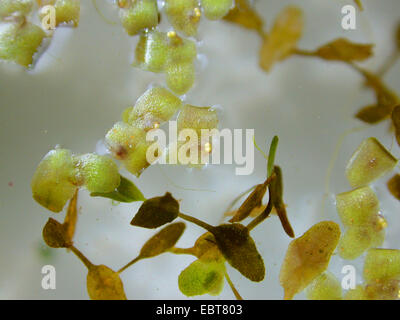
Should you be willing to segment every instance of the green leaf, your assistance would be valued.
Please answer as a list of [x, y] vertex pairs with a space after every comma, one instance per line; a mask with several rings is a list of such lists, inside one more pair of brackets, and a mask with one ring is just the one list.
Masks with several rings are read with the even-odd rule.
[[274, 169], [274, 165], [275, 159], [276, 151], [279, 141], [279, 140], [278, 136], [274, 136], [271, 143], [269, 153], [268, 155], [267, 172], [269, 178], [272, 174]]
[[207, 294], [218, 295], [223, 287], [225, 267], [223, 262], [216, 261], [210, 261], [196, 260], [180, 273], [178, 280], [179, 289], [185, 296], [193, 296]]
[[252, 281], [259, 282], [263, 280], [265, 276], [265, 268], [263, 260], [261, 256], [258, 252], [254, 241], [251, 237], [247, 228], [240, 224], [234, 223], [236, 224], [224, 224], [216, 227], [211, 231], [215, 238], [218, 247], [227, 261], [243, 275]]
[[100, 265], [96, 266], [89, 267], [89, 272], [87, 276], [87, 288], [89, 296], [93, 300], [126, 300], [126, 296], [124, 291], [123, 284], [120, 278], [118, 273], [112, 270], [104, 265]]
[[146, 200], [140, 190], [136, 187], [134, 183], [122, 176], [120, 176], [120, 183], [116, 190], [110, 193], [96, 193], [96, 192], [89, 194], [93, 197], [99, 197], [108, 198], [116, 201], [121, 202], [129, 203], [137, 201], [144, 201]]
[[175, 245], [182, 235], [185, 229], [185, 225], [183, 222], [179, 222], [167, 226], [147, 241], [142, 248], [139, 255], [139, 258], [149, 258], [154, 257], [163, 253], [175, 246]]
[[43, 237], [44, 240], [49, 247], [56, 248], [65, 248], [70, 247], [71, 243], [68, 236], [66, 231], [63, 225], [54, 219], [50, 217], [44, 228], [42, 233]]
[[171, 194], [168, 191], [164, 196], [160, 197], [156, 197], [145, 201], [139, 209], [139, 210], [131, 222], [131, 225], [136, 226], [147, 228], [157, 228], [176, 219], [179, 213], [179, 202], [173, 198]]

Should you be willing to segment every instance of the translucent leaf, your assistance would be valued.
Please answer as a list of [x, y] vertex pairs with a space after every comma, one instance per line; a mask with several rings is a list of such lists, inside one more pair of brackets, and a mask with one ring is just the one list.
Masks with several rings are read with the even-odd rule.
[[120, 182], [120, 178], [119, 171], [117, 166], [113, 160], [105, 156], [101, 156], [96, 154], [86, 154], [79, 156], [75, 157], [76, 167], [78, 168], [80, 177], [82, 180], [82, 182], [85, 186], [90, 192], [103, 193], [108, 193], [113, 191], [119, 186]]
[[392, 114], [392, 120], [395, 130], [396, 139], [399, 146], [400, 144], [400, 105], [394, 108]]
[[337, 245], [340, 237], [340, 231], [339, 227], [336, 223], [329, 221], [323, 221], [313, 226], [305, 233], [301, 237], [297, 238], [290, 243], [280, 272], [280, 282], [285, 292], [284, 299], [292, 299], [294, 295], [306, 288], [312, 281], [327, 269], [331, 256]]
[[400, 250], [388, 249], [369, 249], [365, 258], [363, 276], [368, 282], [372, 281], [393, 279], [394, 280], [400, 280]]
[[123, 26], [127, 33], [132, 36], [135, 35], [144, 30], [153, 28], [157, 26], [159, 22], [159, 16], [157, 4], [157, 0], [136, 0], [134, 1], [130, 1], [128, 5], [124, 8], [120, 10], [120, 18]]
[[147, 241], [142, 248], [139, 255], [140, 258], [149, 258], [154, 257], [163, 253], [175, 246], [175, 245], [182, 235], [185, 229], [185, 224], [181, 222], [171, 224], [167, 226]]
[[128, 203], [138, 201], [144, 201], [146, 200], [141, 191], [129, 180], [122, 176], [120, 176], [120, 183], [116, 190], [112, 192], [108, 193], [91, 193], [90, 195], [93, 197], [100, 197], [107, 198], [111, 199], [115, 201]]
[[365, 225], [352, 227], [347, 230], [340, 240], [338, 248], [339, 255], [344, 259], [349, 260], [353, 260], [357, 258], [363, 254], [368, 248], [381, 246], [385, 237], [385, 232], [383, 229], [379, 230], [375, 228], [374, 224], [367, 224]]
[[26, 67], [30, 66], [33, 62], [33, 57], [42, 43], [43, 40], [46, 36], [45, 32], [39, 27], [29, 22], [25, 22], [21, 24], [15, 23], [5, 23], [0, 25], [0, 59], [11, 61]]
[[182, 101], [166, 89], [159, 87], [155, 87], [148, 90], [138, 99], [133, 108], [128, 109], [125, 114], [126, 122], [139, 128], [147, 130], [155, 128], [155, 125], [159, 125], [164, 122], [170, 120], [173, 116], [182, 106]]
[[31, 182], [33, 197], [37, 202], [46, 208], [54, 212], [60, 212], [64, 207], [67, 201], [73, 197], [78, 184], [75, 177], [76, 177], [77, 171], [72, 159], [72, 155], [70, 151], [65, 149], [57, 149], [49, 152], [38, 165]]
[[252, 29], [258, 31], [261, 35], [263, 32], [263, 26], [264, 24], [262, 19], [258, 13], [253, 9], [248, 0], [235, 0], [235, 7], [230, 10], [228, 14], [224, 18], [224, 20], [236, 24], [240, 25], [240, 26], [248, 29]]
[[391, 178], [388, 182], [387, 185], [390, 192], [396, 199], [400, 200], [400, 175], [398, 174], [397, 174]]
[[[76, 28], [79, 24], [80, 16], [80, 0], [38, 0], [39, 6], [53, 5], [56, 10], [56, 25], [58, 26], [64, 23], [68, 24], [72, 23]], [[45, 16], [41, 13], [40, 18], [42, 18]]]
[[375, 105], [371, 105], [363, 108], [359, 110], [355, 116], [358, 119], [366, 123], [373, 124], [375, 124], [386, 119], [390, 117], [391, 113], [391, 108], [387, 108], [383, 106]]
[[285, 205], [282, 198], [283, 196], [283, 178], [281, 170], [279, 166], [274, 166], [274, 171], [276, 178], [272, 181], [270, 186], [271, 194], [271, 199], [272, 203], [276, 210], [279, 218], [284, 229], [287, 234], [288, 235], [293, 238], [294, 236], [294, 232], [288, 219]]
[[324, 272], [323, 274], [314, 279], [314, 280], [306, 290], [308, 300], [341, 300], [342, 296], [342, 289], [341, 284], [338, 280], [332, 273], [328, 272]]
[[218, 247], [214, 236], [211, 232], [206, 232], [197, 239], [193, 248], [193, 251], [196, 257], [204, 261], [211, 260], [223, 260], [223, 256]]
[[168, 47], [166, 34], [156, 31], [150, 31], [142, 34], [136, 48], [135, 55], [135, 61], [133, 65], [145, 70], [158, 73], [164, 71], [165, 65], [168, 58]]
[[365, 223], [370, 221], [372, 217], [378, 214], [379, 210], [379, 201], [376, 195], [370, 187], [363, 187], [351, 191], [339, 194], [336, 197], [336, 207], [342, 222], [346, 227], [357, 226]]
[[27, 15], [32, 10], [33, 6], [33, 0], [1, 0], [0, 5], [0, 18], [2, 18], [10, 16], [15, 13], [18, 13], [22, 15]]
[[223, 18], [229, 11], [232, 8], [233, 4], [233, 0], [201, 0], [201, 4], [204, 11], [205, 17], [206, 15], [207, 19], [213, 20], [217, 20]]
[[376, 138], [369, 138], [364, 140], [352, 156], [347, 165], [346, 170], [346, 175], [349, 182], [352, 187], [360, 187], [368, 184], [394, 169], [397, 163], [397, 159], [392, 156], [380, 143]]
[[92, 266], [89, 270], [87, 277], [87, 288], [89, 296], [92, 300], [126, 300], [126, 296], [124, 291], [123, 284], [117, 272], [115, 272], [106, 266], [104, 265], [99, 265], [97, 266]]
[[160, 197], [156, 197], [145, 201], [139, 209], [139, 210], [131, 222], [131, 225], [136, 226], [147, 228], [157, 228], [176, 219], [179, 213], [179, 202], [173, 198], [171, 194], [168, 191], [164, 196]]
[[162, 72], [166, 73], [168, 87], [177, 94], [181, 95], [187, 92], [192, 86], [194, 82], [195, 74], [194, 60], [197, 54], [196, 44], [193, 41], [179, 37], [175, 31], [171, 31], [167, 33], [163, 33], [155, 31], [150, 31], [142, 36], [136, 48], [136, 57], [133, 65], [152, 72]]
[[265, 268], [263, 260], [257, 249], [254, 241], [251, 237], [247, 228], [240, 224], [224, 224], [214, 228], [212, 232], [214, 236], [219, 249], [230, 265], [236, 269], [243, 275], [252, 281], [259, 282], [263, 280], [265, 276]]
[[179, 95], [183, 95], [193, 86], [195, 79], [195, 68], [193, 62], [182, 62], [184, 63], [169, 64], [166, 69], [166, 82], [169, 88], [175, 93]]
[[350, 41], [344, 38], [339, 38], [321, 47], [316, 51], [316, 55], [321, 58], [327, 60], [333, 60], [349, 62], [359, 61], [363, 61], [369, 58], [373, 55], [372, 48], [373, 50], [373, 44], [357, 44]]
[[146, 141], [146, 133], [143, 129], [135, 127], [123, 122], [117, 122], [107, 134], [105, 140], [108, 147], [114, 158], [122, 161], [128, 171], [139, 177], [143, 170], [151, 164], [147, 160], [147, 150], [151, 143]]
[[223, 263], [215, 261], [208, 261], [196, 260], [183, 270], [179, 276], [178, 281], [179, 288], [182, 293], [187, 296], [193, 296], [207, 294], [218, 295], [223, 288], [225, 267]]
[[49, 247], [56, 248], [66, 248], [70, 246], [72, 244], [69, 238], [65, 228], [64, 225], [55, 220], [56, 219], [49, 218], [44, 228], [42, 233], [43, 237], [44, 240]]
[[184, 129], [194, 129], [199, 137], [201, 136], [201, 130], [204, 129], [210, 129], [208, 130], [216, 129], [218, 125], [218, 116], [216, 110], [209, 107], [197, 107], [186, 104], [178, 115], [177, 122], [178, 132]]
[[366, 298], [365, 289], [363, 286], [359, 285], [357, 285], [355, 289], [352, 289], [348, 290], [344, 297], [344, 300], [365, 300]]
[[365, 300], [398, 300], [400, 291], [400, 280], [388, 280], [384, 279], [386, 280], [381, 280], [377, 282], [373, 282], [369, 283], [365, 286]]
[[201, 14], [200, 9], [198, 5], [198, 1], [194, 0], [165, 0], [165, 11], [169, 21], [174, 28], [176, 30], [183, 33], [187, 36], [197, 36], [197, 31], [198, 23], [200, 22]]
[[228, 221], [231, 222], [239, 222], [243, 220], [249, 216], [253, 210], [255, 208], [261, 206], [262, 202], [262, 200], [265, 194], [267, 189], [267, 185], [263, 184], [260, 184], [256, 186], [256, 187], [250, 194], [239, 208], [233, 218]]
[[297, 7], [289, 6], [284, 11], [279, 14], [269, 35], [265, 35], [260, 54], [260, 67], [266, 71], [269, 71], [276, 62], [283, 60], [290, 56], [296, 47], [298, 42], [301, 37], [303, 28], [303, 15], [301, 10]]

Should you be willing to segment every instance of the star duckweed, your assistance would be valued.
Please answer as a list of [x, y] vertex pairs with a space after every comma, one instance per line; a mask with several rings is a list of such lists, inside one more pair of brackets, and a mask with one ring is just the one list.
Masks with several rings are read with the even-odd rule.
[[[120, 275], [142, 259], [149, 259], [162, 254], [186, 254], [196, 258], [177, 277], [177, 288], [188, 297], [206, 294], [218, 295], [227, 281], [237, 299], [243, 299], [227, 274], [226, 262], [251, 281], [260, 282], [265, 279], [270, 262], [265, 263], [251, 234], [254, 228], [276, 213], [286, 234], [294, 239], [295, 234], [289, 221], [283, 197], [283, 175], [281, 167], [274, 163], [278, 137], [273, 138], [267, 158], [266, 177], [237, 198], [247, 196], [229, 222], [214, 226], [180, 211], [180, 204], [169, 191], [163, 196], [146, 198], [133, 182], [120, 174], [113, 159], [95, 154], [74, 155], [70, 150], [57, 148], [49, 152], [39, 164], [31, 182], [33, 198], [42, 206], [53, 212], [61, 212], [69, 201], [64, 223], [49, 217], [41, 235], [50, 248], [66, 248], [74, 253], [88, 269], [87, 289], [90, 299], [127, 299]], [[295, 56], [319, 59], [326, 63], [342, 62], [361, 76], [366, 87], [372, 90], [376, 101], [360, 109], [355, 116], [358, 120], [371, 124], [390, 119], [400, 146], [399, 97], [384, 81], [383, 77], [399, 56], [400, 26], [396, 30], [394, 55], [379, 71], [373, 72], [356, 65], [373, 57], [373, 44], [356, 43], [344, 38], [336, 38], [312, 50], [305, 50], [298, 47], [304, 28], [304, 16], [300, 8], [292, 6], [283, 9], [268, 32], [264, 30], [265, 22], [249, 0], [206, 0], [198, 1], [166, 0], [162, 12], [156, 0], [118, 0], [117, 4], [122, 26], [129, 35], [138, 37], [133, 65], [149, 72], [164, 74], [168, 89], [161, 87], [150, 88], [131, 106], [125, 109], [121, 118], [106, 134], [105, 143], [113, 158], [120, 161], [131, 174], [138, 176], [151, 165], [146, 156], [149, 146], [145, 134], [169, 121], [176, 115], [179, 129], [215, 129], [219, 122], [216, 111], [209, 107], [199, 107], [186, 104], [182, 96], [194, 86], [198, 28], [202, 15], [211, 20], [220, 19], [240, 27], [257, 32], [260, 38], [259, 65], [267, 73], [278, 63]], [[284, 290], [284, 299], [291, 299], [305, 288], [308, 299], [397, 299], [399, 290], [399, 255], [396, 249], [379, 249], [385, 237], [386, 220], [379, 211], [379, 199], [369, 184], [396, 168], [397, 160], [375, 137], [364, 140], [353, 155], [346, 169], [346, 176], [353, 190], [337, 194], [336, 201], [338, 214], [344, 228], [342, 233], [337, 223], [330, 221], [319, 222], [290, 243], [281, 267], [280, 282]], [[73, 243], [78, 216], [78, 189], [85, 187], [92, 197], [101, 197], [127, 203], [144, 201], [131, 220], [132, 228], [160, 229], [148, 240], [130, 262], [116, 271], [104, 265], [94, 265]], [[0, 2], [0, 59], [17, 63], [25, 67], [32, 66], [45, 38], [50, 38], [52, 33], [31, 22], [32, 11], [49, 4], [55, 6], [57, 18], [56, 25], [68, 24], [77, 28], [80, 17], [80, 0], [12, 1], [5, 0]], [[337, 278], [327, 270], [330, 260], [336, 249], [341, 258], [351, 260], [366, 252], [364, 268], [364, 283], [343, 294]], [[178, 218], [196, 225], [205, 231], [189, 249], [176, 246], [187, 227]], [[388, 183], [388, 190], [399, 199], [399, 179], [397, 173]], [[160, 25], [163, 12], [173, 29], [163, 31]], [[198, 144], [196, 148], [211, 151], [213, 146]], [[361, 9], [361, 1], [354, 0]]]

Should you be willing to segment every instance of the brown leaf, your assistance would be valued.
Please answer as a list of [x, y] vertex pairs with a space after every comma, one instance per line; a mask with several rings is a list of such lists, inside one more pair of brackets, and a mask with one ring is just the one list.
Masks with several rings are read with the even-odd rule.
[[331, 256], [337, 245], [340, 237], [340, 228], [336, 223], [329, 221], [325, 221], [317, 224], [312, 227], [300, 237], [292, 241], [289, 245], [280, 273], [280, 282], [285, 292], [284, 299], [292, 299], [294, 295], [306, 288], [313, 280], [327, 269]]
[[171, 193], [167, 192], [164, 196], [160, 197], [156, 197], [145, 201], [139, 209], [139, 210], [131, 222], [131, 225], [136, 226], [147, 228], [157, 228], [161, 226], [174, 220], [178, 216], [179, 212], [179, 202], [172, 197]]
[[276, 177], [271, 183], [270, 187], [271, 191], [272, 203], [276, 210], [279, 218], [283, 227], [285, 231], [290, 237], [294, 238], [294, 232], [288, 219], [285, 205], [283, 201], [283, 179], [282, 172], [279, 166], [274, 166], [274, 172]]
[[303, 13], [299, 8], [292, 6], [288, 6], [284, 11], [279, 14], [269, 35], [265, 35], [264, 38], [260, 53], [260, 67], [266, 71], [269, 71], [276, 62], [284, 60], [293, 53], [302, 34], [303, 26]]
[[264, 22], [260, 15], [253, 9], [248, 0], [235, 0], [235, 7], [230, 10], [228, 14], [224, 18], [224, 20], [238, 25], [242, 27], [247, 29], [256, 30], [259, 34], [263, 34], [263, 28]]
[[73, 239], [75, 231], [78, 216], [77, 213], [77, 205], [78, 193], [78, 189], [77, 189], [72, 199], [70, 200], [66, 215], [64, 222], [64, 227], [66, 231], [66, 235], [68, 238], [69, 242], [73, 243]]
[[317, 49], [316, 54], [319, 57], [326, 60], [335, 60], [347, 62], [359, 61], [363, 61], [371, 57], [373, 53], [372, 50], [374, 45], [368, 44], [357, 44], [350, 41], [344, 38], [339, 38]]
[[392, 113], [392, 120], [395, 130], [396, 139], [398, 144], [400, 145], [400, 105], [399, 105], [395, 107]]
[[396, 33], [395, 37], [396, 35], [396, 40], [397, 48], [400, 52], [400, 22], [397, 27]]
[[177, 223], [171, 224], [167, 226], [147, 241], [142, 248], [139, 255], [140, 258], [149, 258], [154, 257], [163, 253], [167, 251], [171, 248], [174, 247], [177, 242], [182, 235], [185, 229], [185, 225], [182, 221]]
[[42, 231], [43, 238], [44, 240], [49, 247], [56, 248], [66, 248], [71, 246], [72, 244], [70, 241], [65, 228], [64, 225], [63, 225], [54, 219], [50, 217]]
[[370, 105], [363, 108], [359, 110], [355, 116], [358, 119], [364, 122], [371, 124], [375, 124], [386, 119], [386, 118], [390, 117], [391, 112], [391, 108], [387, 108], [383, 106], [374, 105]]
[[256, 186], [256, 187], [250, 194], [239, 208], [237, 212], [233, 218], [228, 221], [231, 222], [239, 222], [243, 220], [249, 216], [254, 208], [258, 207], [262, 205], [262, 198], [263, 198], [265, 194], [267, 189], [267, 185], [265, 184], [260, 184]]
[[99, 265], [97, 266], [92, 266], [89, 270], [87, 277], [87, 288], [89, 296], [93, 300], [127, 300], [124, 290], [123, 285], [118, 273], [112, 270], [104, 265]]
[[251, 237], [247, 228], [240, 224], [237, 223], [233, 224], [225, 224], [215, 227], [212, 232], [214, 236], [219, 249], [230, 265], [236, 269], [243, 275], [252, 281], [259, 282], [263, 280], [265, 276], [265, 266], [262, 258], [258, 252], [254, 241]]
[[387, 186], [390, 192], [396, 199], [400, 200], [400, 174], [397, 174], [394, 176], [388, 181]]

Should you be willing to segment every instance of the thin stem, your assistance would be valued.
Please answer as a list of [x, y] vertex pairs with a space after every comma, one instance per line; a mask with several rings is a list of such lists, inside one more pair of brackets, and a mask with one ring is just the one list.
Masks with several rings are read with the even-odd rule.
[[400, 57], [400, 51], [396, 50], [395, 52], [391, 54], [391, 55], [388, 59], [383, 65], [375, 74], [381, 77], [384, 76], [387, 72], [397, 61]]
[[182, 248], [174, 247], [168, 250], [174, 254], [180, 254], [195, 255], [193, 246], [192, 248]]
[[235, 296], [237, 300], [243, 300], [243, 299], [235, 287], [229, 276], [227, 272], [225, 270], [225, 277], [229, 285]]
[[183, 219], [187, 221], [191, 222], [207, 230], [208, 231], [213, 232], [211, 231], [215, 228], [214, 227], [198, 219], [191, 216], [185, 215], [187, 214], [179, 213], [178, 216]]
[[264, 221], [268, 217], [272, 210], [273, 205], [272, 203], [271, 190], [269, 187], [269, 201], [267, 206], [265, 210], [247, 225], [247, 228], [250, 230], [254, 229], [257, 225]]
[[240, 199], [247, 194], [252, 191], [256, 188], [256, 185], [255, 185], [240, 194], [232, 201], [226, 210], [225, 213], [230, 212], [231, 210]]
[[316, 55], [315, 51], [299, 49], [295, 49], [293, 52], [294, 54], [307, 57], [315, 57]]
[[92, 268], [94, 266], [93, 263], [90, 262], [83, 253], [74, 246], [72, 244], [72, 246], [68, 248], [79, 258], [88, 269]]
[[137, 262], [142, 258], [139, 256], [137, 257], [131, 261], [126, 265], [120, 269], [119, 268], [118, 273], [121, 273], [122, 272], [131, 266], [135, 263]]

